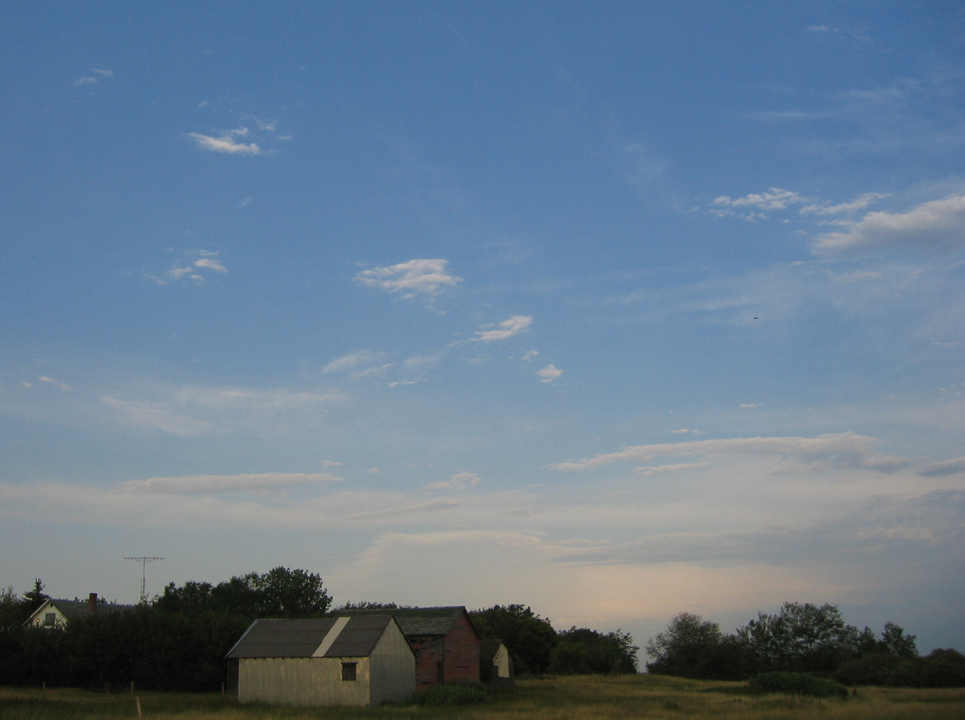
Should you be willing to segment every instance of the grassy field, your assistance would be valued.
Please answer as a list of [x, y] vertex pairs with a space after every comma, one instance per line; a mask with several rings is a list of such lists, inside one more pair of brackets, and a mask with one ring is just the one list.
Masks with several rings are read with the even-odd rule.
[[[741, 683], [702, 682], [644, 675], [612, 677], [563, 677], [519, 681], [517, 690], [491, 696], [485, 704], [459, 707], [387, 706], [371, 709], [311, 709], [238, 705], [214, 694], [138, 693], [144, 718], [154, 720], [185, 718], [189, 720], [255, 720], [313, 718], [321, 720], [386, 719], [533, 720], [655, 718], [729, 718], [745, 720], [826, 720], [960, 720], [965, 717], [965, 689], [933, 690], [862, 688], [846, 701], [772, 695], [754, 695]], [[126, 693], [111, 694], [62, 689], [0, 688], [0, 718], [22, 720], [81, 720], [107, 718], [134, 718], [136, 713], [135, 699]]]

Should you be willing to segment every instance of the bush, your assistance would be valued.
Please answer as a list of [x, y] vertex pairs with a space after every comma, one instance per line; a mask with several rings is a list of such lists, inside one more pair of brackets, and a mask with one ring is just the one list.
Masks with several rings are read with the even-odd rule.
[[849, 692], [845, 686], [835, 682], [803, 673], [781, 672], [769, 672], [758, 675], [749, 682], [751, 687], [766, 692], [813, 696], [814, 697], [838, 697], [846, 700]]
[[901, 659], [893, 655], [877, 654], [870, 654], [861, 658], [845, 663], [832, 674], [832, 679], [837, 682], [848, 686], [883, 685], [890, 684], [889, 680], [895, 673]]
[[453, 683], [436, 685], [413, 695], [411, 700], [412, 704], [433, 706], [446, 705], [469, 705], [482, 703], [486, 700], [487, 694], [481, 683], [473, 683], [459, 684]]

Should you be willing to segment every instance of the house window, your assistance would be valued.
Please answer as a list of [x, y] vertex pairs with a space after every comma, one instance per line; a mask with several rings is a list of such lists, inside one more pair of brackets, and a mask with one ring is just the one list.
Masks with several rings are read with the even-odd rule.
[[356, 681], [357, 677], [357, 662], [344, 662], [341, 664], [342, 672], [342, 681]]
[[44, 620], [44, 626], [51, 626], [55, 625], [56, 619], [56, 614], [52, 612], [50, 613], [45, 613]]

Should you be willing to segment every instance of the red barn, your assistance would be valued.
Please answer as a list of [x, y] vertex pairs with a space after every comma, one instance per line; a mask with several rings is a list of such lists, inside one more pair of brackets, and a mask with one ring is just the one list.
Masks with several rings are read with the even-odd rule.
[[480, 650], [481, 640], [464, 606], [457, 607], [407, 608], [372, 611], [350, 611], [346, 614], [372, 612], [391, 613], [395, 619], [416, 658], [416, 691], [444, 682], [480, 682]]

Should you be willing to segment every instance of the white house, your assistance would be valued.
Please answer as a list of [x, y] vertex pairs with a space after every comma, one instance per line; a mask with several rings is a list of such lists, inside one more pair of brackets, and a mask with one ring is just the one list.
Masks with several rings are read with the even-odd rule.
[[373, 706], [385, 701], [405, 701], [415, 690], [415, 657], [392, 615], [367, 615], [288, 620], [262, 619], [254, 621], [228, 654], [228, 690], [242, 703], [256, 702], [303, 706]]
[[56, 599], [48, 598], [35, 610], [24, 624], [32, 627], [65, 628], [70, 621], [88, 617], [96, 613], [107, 613], [132, 610], [134, 606], [99, 602], [97, 593], [91, 593], [87, 601]]

